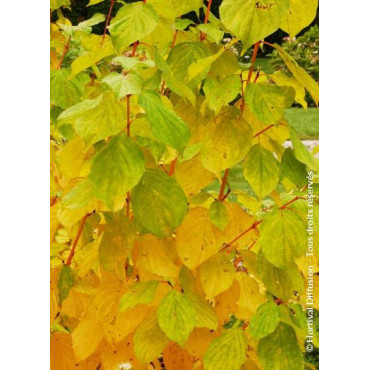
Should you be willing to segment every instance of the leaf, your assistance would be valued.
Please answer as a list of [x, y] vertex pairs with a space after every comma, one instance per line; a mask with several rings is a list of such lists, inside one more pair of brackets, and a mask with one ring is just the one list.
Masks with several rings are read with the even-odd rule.
[[290, 129], [290, 135], [293, 146], [293, 151], [295, 156], [298, 160], [299, 161], [307, 165], [307, 167], [316, 171], [318, 171], [318, 159], [314, 157], [313, 156], [307, 149], [302, 142], [298, 139], [297, 135], [294, 130]]
[[279, 179], [279, 164], [272, 153], [264, 148], [259, 144], [255, 144], [249, 152], [244, 163], [244, 168], [243, 173], [245, 178], [252, 187], [258, 197], [261, 199], [270, 194], [277, 186]]
[[292, 148], [287, 148], [284, 153], [282, 158], [281, 167], [280, 172], [281, 170], [281, 176], [287, 178], [291, 181], [298, 187], [303, 187], [307, 180], [307, 173], [306, 166], [295, 158]]
[[109, 92], [110, 93], [105, 93], [92, 100], [86, 100], [71, 107], [62, 112], [58, 118], [58, 123], [59, 127], [65, 124], [73, 124], [76, 131], [85, 141], [86, 145], [91, 145], [110, 136], [118, 134], [123, 128], [123, 121], [126, 114], [125, 105], [117, 101], [113, 93]]
[[96, 197], [102, 200], [111, 208], [113, 208], [115, 201], [125, 196], [127, 192], [131, 190], [139, 181], [144, 172], [144, 157], [139, 147], [124, 134], [119, 134], [111, 139], [93, 158], [89, 177], [92, 184]]
[[151, 33], [157, 25], [159, 20], [158, 15], [151, 5], [141, 2], [135, 2], [137, 3], [126, 4], [120, 9], [112, 20], [111, 24], [108, 28], [114, 45], [118, 53], [120, 53], [126, 49], [129, 45]]
[[103, 337], [103, 335], [100, 323], [95, 319], [87, 317], [84, 317], [73, 332], [72, 337], [72, 342], [73, 350], [77, 360], [81, 361], [93, 354]]
[[236, 275], [236, 280], [238, 281], [240, 290], [239, 298], [237, 303], [239, 308], [238, 315], [241, 317], [249, 319], [251, 315], [255, 312], [260, 305], [266, 302], [266, 298], [261, 294], [259, 292], [259, 285], [256, 280], [249, 276], [243, 272], [238, 272]]
[[157, 289], [159, 282], [157, 281], [149, 281], [145, 282], [140, 282], [130, 287], [128, 291], [121, 298], [119, 308], [120, 312], [124, 311], [130, 308], [134, 307], [139, 304], [147, 304], [151, 302]]
[[260, 340], [258, 346], [258, 357], [262, 364], [263, 368], [271, 370], [304, 370], [304, 364], [302, 354], [298, 345], [295, 333], [291, 326], [281, 323], [280, 323], [276, 330], [268, 336]]
[[214, 310], [210, 304], [204, 299], [197, 294], [193, 293], [188, 293], [184, 295], [190, 300], [194, 307], [195, 311], [196, 320], [195, 327], [201, 327], [208, 328], [215, 331], [218, 327], [218, 319], [216, 314]]
[[159, 325], [168, 338], [183, 346], [186, 342], [190, 333], [196, 325], [196, 317], [195, 310], [193, 305], [186, 295], [180, 293], [173, 289], [162, 299], [158, 308], [158, 319]]
[[290, 38], [292, 39], [302, 30], [306, 27], [310, 25], [315, 18], [318, 5], [318, 0], [290, 0], [289, 10], [286, 14], [285, 18], [280, 25], [281, 29], [289, 34]]
[[252, 141], [252, 130], [248, 123], [243, 119], [239, 119], [239, 111], [233, 107], [225, 107], [210, 128], [201, 151], [201, 155], [202, 163], [205, 168], [219, 176], [221, 175], [221, 171], [234, 166], [241, 160], [251, 147]]
[[151, 273], [165, 278], [177, 278], [179, 273], [179, 268], [171, 261], [166, 252], [160, 241], [154, 235], [148, 234], [143, 237], [140, 242], [139, 247], [139, 258], [137, 262], [138, 266]]
[[280, 320], [280, 311], [278, 306], [273, 302], [267, 302], [260, 306], [255, 314], [252, 318], [249, 327], [250, 332], [253, 338], [262, 338], [275, 331], [276, 328]]
[[239, 370], [241, 366], [246, 360], [246, 351], [247, 341], [242, 329], [239, 327], [234, 327], [223, 332], [219, 337], [212, 341], [204, 356], [204, 370]]
[[119, 275], [123, 274], [125, 270], [126, 261], [128, 253], [132, 248], [135, 235], [133, 226], [126, 217], [122, 215], [118, 215], [107, 224], [99, 246], [99, 260], [104, 269], [110, 272], [115, 272]]
[[306, 227], [304, 221], [298, 214], [291, 210], [286, 209], [277, 211], [276, 213], [267, 215], [260, 227], [260, 238], [258, 242], [267, 260], [274, 265], [282, 269], [286, 269], [298, 258], [304, 254], [306, 246]]
[[289, 86], [293, 88], [295, 92], [295, 101], [301, 105], [305, 110], [307, 107], [307, 103], [305, 100], [305, 96], [306, 94], [304, 86], [295, 78], [294, 77], [290, 77], [281, 72], [278, 71], [274, 73], [270, 75], [269, 75], [275, 84], [279, 86]]
[[121, 99], [129, 95], [140, 94], [142, 91], [142, 87], [143, 81], [141, 76], [135, 73], [129, 73], [124, 75], [116, 72], [112, 72], [104, 78], [102, 81], [108, 84], [114, 93], [117, 99]]
[[222, 245], [221, 233], [211, 222], [208, 217], [208, 210], [202, 207], [196, 207], [191, 209], [190, 209], [183, 222], [177, 230], [176, 233], [176, 247], [180, 258], [184, 265], [190, 269], [194, 269], [218, 251]]
[[158, 170], [147, 170], [136, 187], [132, 190], [132, 205], [136, 220], [146, 229], [150, 232], [158, 236], [170, 235], [181, 223], [184, 218], [188, 208], [185, 194], [175, 179]]
[[255, 84], [248, 84], [245, 91], [245, 101], [249, 109], [258, 120], [267, 125], [278, 123], [283, 117], [285, 109], [291, 105], [294, 100], [294, 90], [290, 87], [283, 86], [282, 87], [268, 83], [257, 83]]
[[74, 285], [74, 278], [73, 273], [71, 269], [68, 265], [63, 265], [63, 266], [60, 272], [58, 281], [59, 297], [59, 303], [62, 304], [62, 303], [68, 296], [70, 290]]
[[279, 28], [286, 15], [289, 8], [289, 0], [264, 0], [260, 1], [252, 0], [224, 0], [219, 9], [221, 20], [225, 26], [229, 30], [243, 42], [243, 53], [253, 44], [263, 39], [271, 34]]
[[207, 299], [211, 299], [229, 288], [232, 284], [234, 280], [235, 274], [235, 269], [233, 264], [227, 256], [220, 252], [203, 263], [200, 267], [200, 280], [202, 288], [205, 294]]
[[135, 57], [129, 56], [131, 57], [123, 56], [122, 55], [114, 58], [113, 58], [111, 63], [114, 65], [118, 65], [122, 67], [124, 71], [128, 72], [132, 70], [144, 69], [154, 67], [155, 65], [154, 61], [150, 60], [141, 60], [137, 57]]
[[221, 108], [229, 103], [235, 99], [241, 90], [241, 82], [239, 76], [231, 75], [219, 81], [213, 78], [208, 78], [203, 86], [204, 91], [206, 96], [209, 108], [214, 111], [216, 115], [220, 112]]
[[70, 69], [61, 69], [57, 70], [50, 70], [50, 103], [65, 109], [79, 102], [84, 90], [84, 86], [89, 80], [87, 74], [82, 74], [72, 79], [68, 79], [70, 73]]
[[83, 165], [85, 145], [83, 140], [80, 137], [76, 136], [64, 146], [59, 155], [59, 168], [62, 175], [63, 176], [68, 179], [71, 179], [79, 176], [81, 170]]
[[54, 333], [50, 339], [50, 370], [68, 370], [74, 368], [77, 362], [73, 353], [71, 339], [71, 335], [66, 333]]
[[179, 151], [183, 149], [187, 142], [190, 136], [190, 132], [189, 129], [181, 118], [177, 116], [174, 112], [166, 107], [162, 102], [160, 98], [156, 93], [151, 92], [147, 92], [140, 95], [139, 100], [139, 104], [145, 109], [146, 115], [150, 123], [152, 132], [156, 139], [160, 142], [170, 146]]
[[286, 65], [288, 69], [293, 75], [306, 89], [309, 93], [313, 99], [316, 105], [318, 106], [319, 100], [319, 86], [314, 80], [304, 69], [300, 67], [294, 59], [280, 46], [276, 44], [271, 45], [278, 51], [279, 55], [282, 59]]
[[[207, 47], [203, 43], [199, 42], [184, 42], [178, 44], [174, 46], [170, 52], [168, 57], [167, 62], [174, 75], [177, 79], [186, 83], [190, 82], [190, 79], [188, 79], [188, 70], [189, 66], [196, 61], [210, 56], [211, 53]], [[206, 72], [199, 75], [197, 79], [193, 80], [191, 84], [188, 84], [192, 87], [194, 87], [206, 76], [207, 70]]]
[[202, 6], [202, 1], [200, 0], [189, 0], [185, 1], [179, 0], [173, 0], [174, 6], [176, 10], [176, 15], [179, 16], [183, 15], [192, 11], [194, 11], [198, 14], [199, 14], [199, 10]]
[[92, 6], [100, 3], [104, 1], [105, 0], [90, 0], [88, 4], [85, 6]]
[[[81, 208], [87, 206], [94, 196], [93, 191], [92, 185], [88, 179], [84, 179], [70, 190], [62, 199], [62, 203], [63, 207], [73, 210]], [[94, 210], [92, 208], [91, 211], [85, 213], [89, 213]]]
[[134, 336], [134, 348], [135, 354], [141, 363], [148, 363], [153, 360], [160, 357], [162, 352], [169, 342], [169, 340], [164, 333], [158, 323], [157, 314], [154, 314], [140, 324], [136, 330]]
[[100, 47], [101, 40], [101, 36], [93, 35], [92, 36], [91, 44], [89, 50], [85, 53], [81, 55], [72, 62], [71, 67], [72, 72], [69, 77], [71, 79], [77, 75], [81, 72], [91, 67], [95, 66], [98, 62], [107, 57], [114, 54], [114, 49], [111, 41], [109, 37], [106, 37], [104, 44]]
[[222, 231], [224, 231], [225, 228], [229, 222], [229, 215], [227, 209], [223, 203], [219, 201], [215, 200], [211, 205], [210, 209], [209, 210], [209, 216], [211, 221], [216, 227]]

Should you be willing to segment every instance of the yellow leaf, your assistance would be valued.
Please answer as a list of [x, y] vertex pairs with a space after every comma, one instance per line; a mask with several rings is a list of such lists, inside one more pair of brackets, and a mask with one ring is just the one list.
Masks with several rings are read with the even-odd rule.
[[152, 235], [148, 234], [141, 239], [139, 243], [139, 257], [137, 262], [138, 266], [139, 266], [151, 273], [160, 276], [170, 278], [177, 278], [179, 271], [179, 267], [174, 264], [169, 258], [166, 252], [159, 239]]
[[74, 369], [77, 362], [74, 356], [72, 348], [72, 344], [71, 335], [66, 333], [56, 333], [51, 337], [50, 344], [50, 370], [69, 370]]
[[98, 346], [100, 342], [103, 337], [101, 325], [96, 319], [85, 317], [79, 323], [77, 327], [74, 331], [72, 335], [72, 340], [73, 350], [77, 359], [80, 361], [84, 360], [92, 354]]
[[216, 253], [222, 246], [222, 235], [219, 229], [213, 225], [209, 218], [207, 209], [201, 207], [197, 207], [190, 210], [187, 214], [184, 220], [176, 232], [176, 244], [178, 253], [185, 266], [190, 269], [194, 269], [207, 259]]

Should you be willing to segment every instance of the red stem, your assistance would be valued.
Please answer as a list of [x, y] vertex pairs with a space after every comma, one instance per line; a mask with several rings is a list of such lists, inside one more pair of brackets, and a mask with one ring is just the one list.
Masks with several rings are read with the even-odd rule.
[[133, 47], [131, 57], [134, 57], [136, 52], [137, 47], [139, 43], [139, 41], [136, 41], [133, 45]]
[[224, 190], [225, 190], [227, 180], [229, 173], [230, 170], [228, 169], [226, 169], [224, 173], [224, 175], [222, 181], [220, 190], [218, 198], [218, 201], [223, 201]]
[[127, 136], [130, 137], [130, 123], [131, 125], [130, 116], [130, 99], [131, 95], [127, 95], [126, 98], [126, 118], [127, 126], [126, 125], [127, 132]]
[[171, 166], [169, 172], [169, 176], [172, 176], [174, 174], [176, 166], [177, 158], [176, 158], [172, 161]]
[[178, 30], [175, 30], [174, 36], [170, 46], [171, 49], [175, 46], [176, 40], [178, 34]]
[[[210, 10], [212, 2], [212, 0], [209, 0], [208, 2], [207, 9], [205, 17], [204, 24], [207, 24], [209, 18]], [[207, 34], [203, 32], [201, 32], [200, 39], [202, 41], [206, 38]]]
[[81, 235], [85, 224], [87, 219], [93, 212], [85, 215], [82, 219], [77, 233], [71, 250], [67, 260], [66, 265], [69, 266], [75, 253], [75, 250], [76, 248]]
[[71, 36], [69, 36], [69, 37], [66, 44], [65, 45], [63, 52], [60, 59], [58, 63], [57, 69], [59, 70], [60, 69], [66, 54], [69, 48], [69, 45], [71, 40]]
[[102, 39], [101, 44], [100, 46], [102, 47], [104, 42], [105, 36], [106, 38], [107, 28], [108, 27], [111, 17], [111, 15], [115, 0], [111, 0], [110, 8], [108, 13], [107, 17], [103, 34], [103, 38]]
[[254, 138], [258, 136], [276, 125], [272, 124], [266, 127], [262, 130], [258, 132], [253, 136]]

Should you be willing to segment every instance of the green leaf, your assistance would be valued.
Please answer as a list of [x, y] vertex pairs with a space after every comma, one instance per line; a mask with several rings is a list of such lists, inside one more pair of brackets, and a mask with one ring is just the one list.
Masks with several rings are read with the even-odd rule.
[[241, 81], [239, 77], [240, 76], [232, 75], [223, 79], [219, 82], [216, 78], [208, 78], [203, 86], [209, 108], [214, 111], [216, 115], [220, 112], [221, 108], [229, 103], [235, 99], [241, 90]]
[[293, 75], [306, 89], [309, 93], [313, 99], [316, 105], [318, 106], [319, 100], [319, 86], [315, 81], [304, 69], [300, 67], [294, 59], [280, 46], [276, 44], [271, 45], [277, 50], [280, 56], [286, 65], [288, 69]]
[[99, 260], [104, 269], [112, 273], [116, 272], [120, 276], [125, 273], [125, 267], [129, 251], [132, 249], [135, 236], [135, 230], [127, 217], [122, 215], [115, 217], [107, 224], [99, 246]]
[[177, 116], [175, 112], [166, 107], [162, 102], [158, 94], [151, 92], [145, 92], [139, 96], [139, 104], [145, 109], [146, 115], [151, 125], [152, 132], [156, 139], [160, 142], [170, 146], [179, 151], [181, 151], [187, 143], [190, 136], [190, 130], [181, 118]]
[[100, 3], [104, 1], [105, 0], [90, 0], [88, 4], [85, 6], [89, 7], [87, 6], [92, 6]]
[[304, 254], [306, 246], [306, 225], [302, 218], [294, 211], [288, 209], [284, 209], [272, 214], [267, 215], [260, 227], [260, 237], [258, 243], [268, 261], [277, 267], [282, 269], [286, 269], [293, 264], [295, 259], [300, 257]]
[[234, 266], [229, 257], [220, 252], [207, 260], [200, 267], [200, 280], [202, 288], [205, 294], [207, 299], [212, 299], [219, 294], [227, 290], [232, 284], [234, 280], [235, 274], [235, 270]]
[[246, 353], [247, 340], [241, 327], [234, 327], [224, 331], [219, 337], [212, 341], [204, 356], [204, 370], [239, 370], [247, 358]]
[[[288, 300], [292, 296], [294, 288], [294, 284], [291, 278], [288, 273], [289, 270], [284, 270], [280, 269], [272, 264], [266, 259], [261, 251], [260, 251], [258, 255], [258, 272], [261, 279], [264, 284], [271, 293], [275, 296], [280, 298], [284, 300]], [[291, 268], [295, 268], [294, 264]]]
[[91, 182], [87, 179], [85, 179], [80, 182], [67, 193], [62, 199], [62, 203], [63, 207], [73, 210], [81, 208], [87, 205], [89, 201], [93, 198], [94, 194]]
[[182, 346], [186, 343], [190, 333], [196, 325], [196, 315], [194, 307], [192, 303], [186, 295], [180, 293], [174, 289], [170, 289], [172, 290], [162, 299], [158, 308], [158, 321], [161, 328], [164, 331], [168, 338], [176, 342]]
[[139, 147], [124, 134], [119, 134], [111, 139], [93, 158], [89, 177], [93, 186], [96, 197], [102, 200], [111, 208], [113, 208], [115, 201], [120, 199], [137, 184], [144, 172], [144, 157]]
[[158, 236], [170, 235], [174, 229], [180, 225], [187, 211], [188, 207], [186, 197], [183, 191], [175, 179], [158, 170], [147, 170], [136, 187], [132, 190], [132, 205], [136, 220], [146, 229], [150, 232]]
[[78, 74], [83, 71], [90, 67], [94, 67], [96, 63], [105, 58], [113, 54], [114, 54], [114, 50], [113, 46], [109, 37], [106, 37], [103, 45], [101, 47], [101, 36], [91, 35], [92, 39], [90, 41], [91, 44], [88, 51], [80, 56], [72, 62], [71, 67], [72, 71], [69, 78], [71, 79]]
[[309, 26], [314, 19], [316, 15], [318, 4], [318, 0], [289, 0], [290, 3], [289, 10], [286, 14], [285, 18], [280, 25], [281, 29], [289, 34], [290, 38], [292, 39], [302, 30], [306, 27]]
[[70, 289], [73, 287], [74, 283], [74, 278], [73, 273], [70, 267], [64, 264], [60, 272], [58, 281], [59, 297], [59, 303], [62, 304], [62, 303], [68, 296]]
[[190, 300], [194, 307], [195, 311], [196, 320], [195, 327], [203, 327], [208, 328], [212, 330], [216, 330], [218, 326], [218, 318], [214, 310], [210, 304], [204, 299], [197, 294], [193, 293], [188, 293], [184, 295]]
[[[205, 58], [211, 55], [210, 51], [203, 43], [199, 42], [183, 42], [173, 47], [168, 56], [167, 62], [172, 71], [174, 76], [176, 76], [179, 81], [182, 81], [187, 84], [190, 80], [188, 80], [188, 70], [189, 66], [196, 61], [200, 59]], [[205, 71], [196, 79], [191, 82], [190, 87], [194, 87], [207, 75], [205, 74], [209, 71]]]
[[118, 56], [112, 59], [112, 64], [121, 66], [124, 70], [128, 72], [129, 71], [133, 69], [144, 69], [154, 67], [155, 65], [154, 61], [150, 60], [140, 60], [139, 58], [135, 57]]
[[158, 323], [157, 315], [155, 312], [152, 316], [140, 323], [135, 332], [133, 340], [134, 342], [134, 351], [136, 356], [142, 364], [148, 363], [160, 357], [163, 350], [169, 342], [169, 340], [164, 333], [160, 327]]
[[244, 95], [246, 104], [255, 117], [261, 122], [267, 125], [278, 123], [283, 118], [284, 110], [293, 103], [295, 94], [294, 89], [284, 86], [282, 87], [268, 83], [258, 83], [254, 84], [248, 84]]
[[229, 216], [226, 207], [222, 202], [215, 200], [211, 205], [209, 211], [209, 216], [211, 221], [216, 227], [222, 231], [224, 231], [225, 228], [229, 222]]
[[289, 8], [289, 0], [263, 0], [259, 1], [253, 0], [224, 0], [219, 8], [221, 20], [225, 26], [229, 30], [243, 42], [243, 53], [253, 44], [263, 39], [271, 34], [279, 28], [281, 22], [284, 20]]
[[280, 311], [278, 306], [273, 302], [267, 302], [259, 307], [256, 312], [252, 317], [249, 327], [250, 332], [253, 338], [262, 338], [275, 331], [276, 328], [280, 320]]
[[50, 0], [50, 9], [53, 11], [61, 7], [69, 7], [70, 5], [70, 0]]
[[130, 308], [134, 307], [139, 304], [146, 304], [150, 303], [153, 299], [159, 283], [159, 281], [148, 281], [146, 282], [140, 282], [130, 287], [128, 291], [122, 296], [120, 301], [119, 308], [120, 312], [124, 311]]
[[125, 105], [117, 101], [113, 93], [109, 92], [103, 94], [92, 100], [86, 100], [71, 107], [62, 112], [58, 118], [58, 125], [61, 126], [65, 124], [73, 124], [76, 132], [84, 139], [87, 144], [91, 145], [110, 136], [118, 134], [119, 132], [123, 130], [123, 122], [125, 115], [126, 117]]
[[307, 183], [307, 173], [306, 166], [302, 163], [298, 161], [294, 155], [292, 148], [287, 148], [284, 153], [282, 158], [281, 169], [281, 175], [284, 179], [286, 177], [298, 187], [302, 187], [303, 185]]
[[199, 14], [199, 10], [202, 6], [202, 0], [189, 0], [185, 1], [181, 0], [173, 0], [174, 7], [176, 11], [176, 16], [180, 16], [188, 13], [192, 11], [197, 12], [195, 13]]
[[313, 156], [307, 149], [304, 144], [300, 141], [297, 135], [293, 129], [290, 130], [290, 135], [293, 147], [293, 151], [295, 156], [298, 160], [299, 161], [307, 165], [307, 167], [313, 170], [318, 171], [319, 166], [318, 159]]
[[304, 363], [302, 354], [300, 350], [294, 330], [290, 326], [283, 323], [280, 323], [275, 332], [260, 340], [258, 346], [258, 357], [261, 362], [264, 369], [273, 370], [304, 370]]
[[216, 43], [220, 43], [223, 38], [224, 34], [224, 31], [220, 30], [221, 29], [217, 26], [213, 24], [209, 23], [205, 24], [201, 24], [197, 26], [197, 30], [198, 29], [206, 34], [207, 34], [207, 40], [212, 41]]
[[245, 155], [251, 147], [253, 133], [251, 127], [244, 119], [240, 119], [240, 111], [233, 107], [225, 107], [209, 129], [201, 153], [201, 160], [204, 167], [218, 176], [220, 176], [221, 171], [232, 167], [238, 163]]
[[65, 109], [79, 102], [84, 90], [84, 85], [88, 82], [89, 78], [86, 74], [82, 74], [78, 76], [71, 80], [67, 80], [70, 74], [70, 69], [61, 69], [57, 70], [50, 70], [50, 103]]
[[243, 173], [245, 178], [252, 187], [257, 196], [262, 199], [276, 188], [279, 180], [279, 164], [272, 153], [259, 144], [255, 144], [249, 152], [244, 163], [244, 168]]
[[116, 72], [112, 72], [104, 78], [102, 81], [108, 84], [114, 93], [117, 99], [121, 99], [129, 95], [139, 94], [142, 92], [142, 88], [143, 80], [141, 76], [135, 73], [121, 74]]
[[190, 25], [195, 23], [193, 21], [188, 19], [176, 18], [175, 21], [175, 29], [178, 30], [184, 30]]
[[157, 13], [151, 5], [140, 1], [130, 4], [126, 4], [120, 9], [112, 20], [111, 24], [108, 28], [111, 36], [113, 44], [119, 53], [125, 50], [128, 46], [136, 41], [141, 39], [152, 32], [158, 24], [159, 18]]

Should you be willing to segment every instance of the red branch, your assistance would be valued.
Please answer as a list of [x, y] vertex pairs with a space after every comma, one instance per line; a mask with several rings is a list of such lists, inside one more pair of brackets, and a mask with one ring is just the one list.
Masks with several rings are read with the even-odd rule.
[[85, 215], [82, 219], [77, 233], [71, 250], [66, 263], [67, 266], [71, 264], [72, 259], [75, 253], [75, 250], [76, 248], [81, 235], [85, 224], [87, 219], [93, 212]]
[[266, 127], [262, 130], [258, 132], [253, 136], [254, 138], [258, 136], [276, 125], [272, 124]]
[[[209, 18], [210, 10], [212, 2], [212, 0], [209, 0], [208, 2], [207, 9], [205, 17], [204, 24], [207, 24]], [[202, 41], [206, 38], [207, 34], [203, 32], [201, 32], [200, 39]]]
[[110, 8], [108, 13], [107, 17], [103, 34], [103, 37], [101, 43], [101, 47], [103, 46], [104, 40], [106, 36], [107, 30], [111, 17], [111, 15], [115, 0], [111, 0]]
[[60, 59], [58, 63], [57, 69], [59, 70], [60, 69], [66, 54], [69, 48], [69, 45], [71, 40], [71, 36], [69, 36], [69, 37], [66, 44], [65, 45], [63, 52]]
[[229, 173], [230, 170], [228, 169], [226, 169], [223, 176], [220, 190], [218, 198], [218, 201], [223, 201], [224, 190], [225, 190], [227, 180]]
[[169, 172], [169, 176], [172, 176], [174, 174], [176, 166], [177, 158], [176, 158], [172, 161], [171, 166]]
[[137, 47], [139, 43], [139, 41], [136, 41], [133, 45], [132, 54], [131, 52], [131, 57], [134, 57], [135, 56]]

